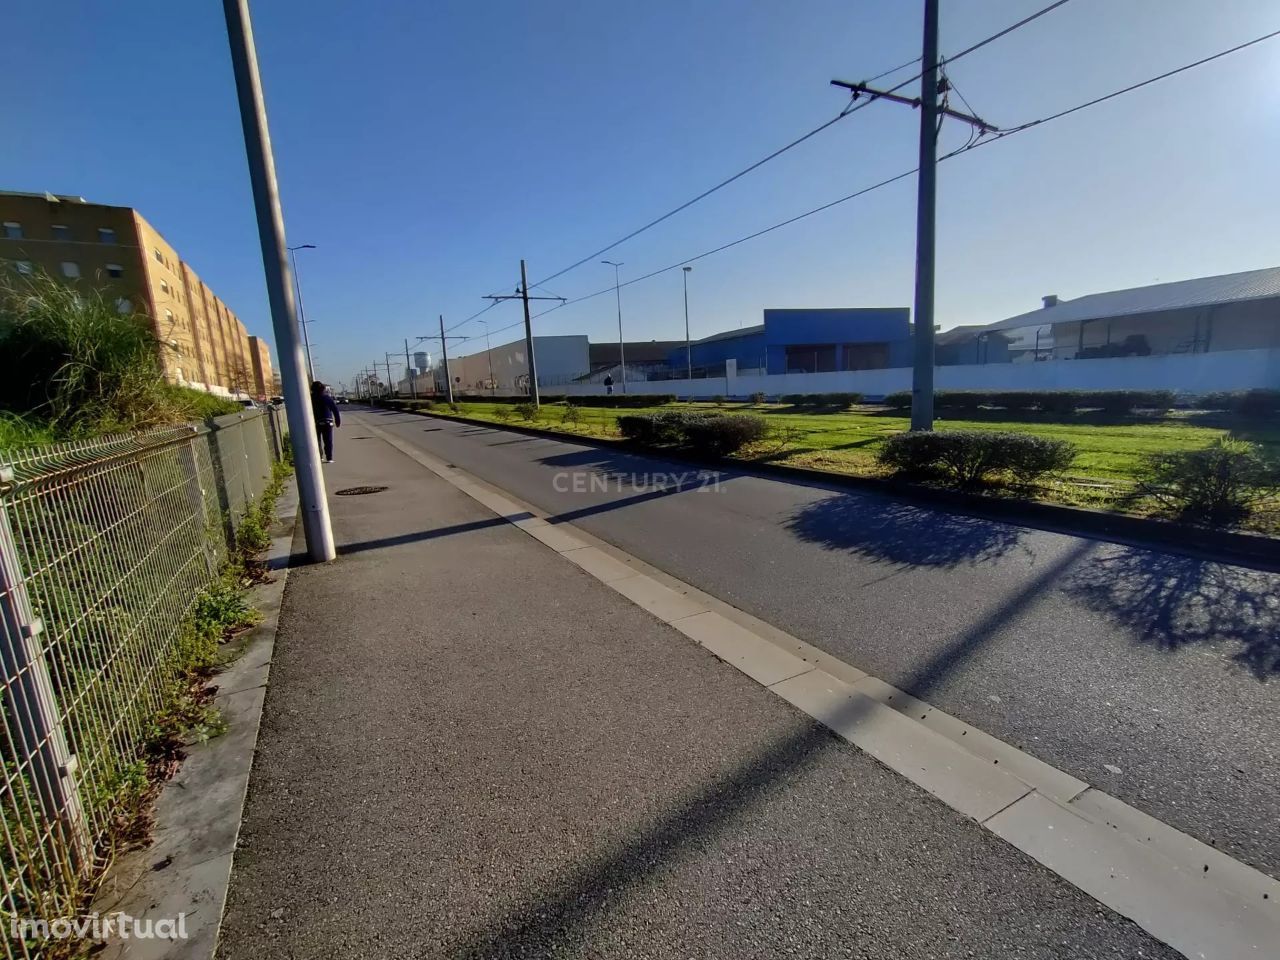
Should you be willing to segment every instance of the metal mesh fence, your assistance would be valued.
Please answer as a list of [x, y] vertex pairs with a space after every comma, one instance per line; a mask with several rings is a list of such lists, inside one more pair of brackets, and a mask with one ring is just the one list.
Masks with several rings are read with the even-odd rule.
[[245, 512], [268, 483], [282, 434], [273, 411], [248, 411], [201, 424], [52, 445], [0, 455], [0, 650], [3, 660], [0, 743], [0, 858], [6, 886], [1, 904], [5, 957], [30, 956], [28, 943], [7, 936], [10, 920], [66, 918], [74, 913], [83, 878], [94, 871], [124, 794], [142, 778], [141, 753], [152, 724], [177, 677], [182, 622], [198, 592], [216, 578]]

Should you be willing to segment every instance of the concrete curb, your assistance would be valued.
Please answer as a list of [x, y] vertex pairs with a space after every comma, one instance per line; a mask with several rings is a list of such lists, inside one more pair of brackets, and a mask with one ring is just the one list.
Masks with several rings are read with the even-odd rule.
[[185, 939], [112, 940], [96, 956], [112, 960], [211, 960], [215, 953], [256, 745], [297, 519], [297, 487], [288, 484], [277, 505], [277, 521], [266, 561], [275, 578], [250, 590], [250, 600], [264, 618], [246, 637], [239, 656], [213, 678], [217, 688], [215, 702], [228, 726], [226, 734], [192, 747], [175, 777], [165, 785], [155, 805], [156, 828], [151, 846], [128, 853], [114, 864], [101, 887], [92, 909], [102, 913], [124, 912], [136, 918], [157, 920], [185, 915]]
[[1180, 524], [1171, 521], [1100, 510], [1013, 499], [999, 499], [978, 494], [932, 488], [895, 481], [863, 477], [803, 467], [719, 459], [673, 449], [645, 447], [621, 440], [612, 440], [517, 424], [509, 424], [444, 413], [377, 408], [387, 412], [450, 420], [549, 439], [664, 458], [729, 471], [829, 488], [861, 490], [924, 506], [943, 506], [972, 516], [1018, 524], [1052, 532], [1083, 535], [1135, 545], [1158, 546], [1210, 560], [1268, 570], [1280, 570], [1280, 538]]
[[958, 812], [970, 818], [1111, 909], [1188, 956], [1232, 960], [1261, 960], [1280, 939], [1280, 882], [1020, 750], [673, 577], [567, 523], [549, 523], [545, 513], [367, 422], [365, 428], [609, 587], [621, 594]]

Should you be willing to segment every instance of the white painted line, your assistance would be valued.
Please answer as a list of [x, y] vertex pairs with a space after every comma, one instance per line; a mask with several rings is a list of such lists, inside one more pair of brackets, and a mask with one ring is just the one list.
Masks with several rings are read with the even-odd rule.
[[819, 670], [814, 670], [771, 687], [772, 691], [956, 810], [982, 822], [1027, 794], [1032, 789], [1016, 777], [1002, 772], [943, 737]]
[[814, 669], [810, 665], [715, 612], [708, 611], [674, 621], [670, 625], [705, 647], [718, 657], [762, 684], [767, 686]]
[[1185, 866], [1171, 862], [1152, 849], [1105, 825], [1094, 823], [1034, 792], [987, 821], [987, 828], [1107, 906], [1133, 920], [1157, 938], [1190, 957], [1211, 960], [1274, 960], [1280, 947], [1280, 906], [1247, 902], [1232, 893], [1206, 885]]

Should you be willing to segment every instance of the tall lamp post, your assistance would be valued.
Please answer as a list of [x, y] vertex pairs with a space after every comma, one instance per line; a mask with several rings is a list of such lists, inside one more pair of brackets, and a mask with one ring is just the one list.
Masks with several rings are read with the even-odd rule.
[[615, 292], [617, 303], [617, 311], [619, 335], [619, 360], [621, 387], [623, 393], [627, 393], [625, 362], [625, 353], [620, 295], [620, 281], [619, 268], [623, 263], [604, 260], [600, 263], [615, 267]]
[[489, 329], [487, 321], [481, 320], [479, 322], [484, 324], [486, 344], [486, 356], [488, 364], [489, 378], [489, 384], [491, 397], [495, 395], [496, 385], [493, 374], [491, 348], [489, 334]]
[[[686, 340], [687, 378], [691, 382], [692, 378], [691, 346], [689, 322], [688, 300], [687, 279], [689, 274], [692, 270], [691, 266], [683, 266], [684, 292], [684, 308], [685, 318]], [[690, 391], [692, 394], [692, 384], [690, 383]]]
[[302, 331], [309, 381], [315, 382], [315, 376], [302, 296], [299, 276], [296, 265], [296, 251], [302, 249], [316, 249], [315, 245], [309, 244], [288, 247], [294, 281], [297, 293], [297, 301], [299, 320]]

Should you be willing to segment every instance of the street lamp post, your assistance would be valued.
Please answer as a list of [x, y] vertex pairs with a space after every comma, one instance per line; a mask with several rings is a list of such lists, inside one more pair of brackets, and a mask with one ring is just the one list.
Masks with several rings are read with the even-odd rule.
[[489, 384], [491, 397], [495, 395], [496, 385], [493, 374], [491, 348], [489, 334], [489, 329], [487, 321], [481, 320], [479, 322], [484, 324], [486, 344], [486, 356], [488, 365], [489, 377]]
[[690, 382], [690, 392], [692, 395], [692, 375], [691, 346], [689, 322], [688, 299], [687, 282], [688, 274], [693, 270], [691, 266], [683, 266], [684, 290], [684, 305], [686, 336], [686, 346], [687, 378]]
[[625, 362], [625, 353], [620, 295], [620, 280], [619, 269], [622, 263], [603, 259], [602, 264], [615, 266], [615, 292], [617, 303], [617, 311], [619, 335], [619, 360], [621, 387], [623, 393], [627, 393]]
[[294, 282], [297, 294], [297, 300], [299, 319], [302, 330], [309, 380], [311, 382], [315, 382], [315, 376], [302, 296], [299, 276], [296, 265], [296, 251], [300, 249], [316, 249], [315, 245], [308, 244], [287, 247], [289, 251]]

